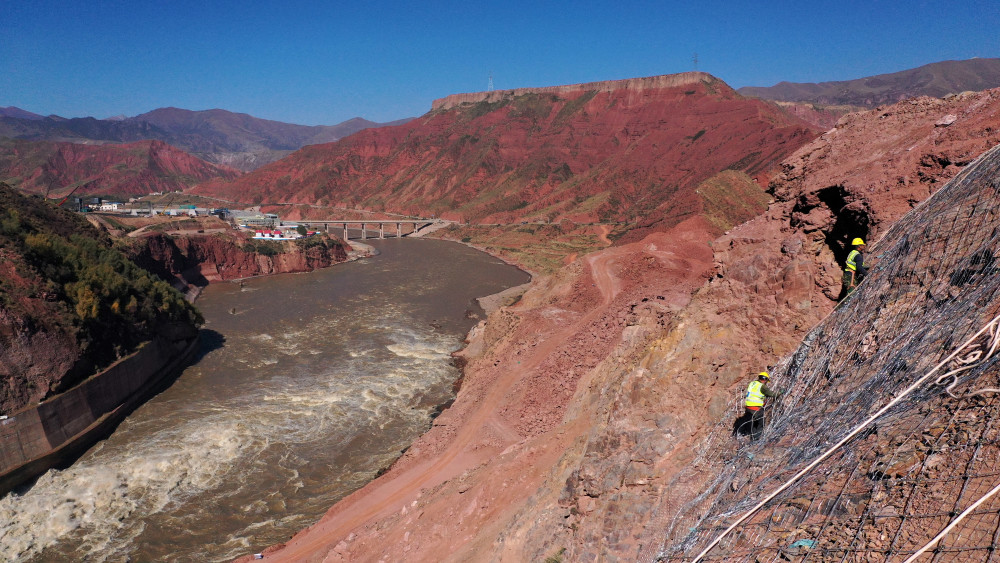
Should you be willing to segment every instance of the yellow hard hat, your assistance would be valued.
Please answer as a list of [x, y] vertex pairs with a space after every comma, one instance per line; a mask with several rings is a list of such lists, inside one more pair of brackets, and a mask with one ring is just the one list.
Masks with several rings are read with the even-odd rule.
[[770, 376], [768, 372], [764, 371], [765, 372], [760, 372], [758, 375], [758, 377], [766, 379], [770, 379]]
[[860, 238], [854, 238], [851, 244], [854, 246], [863, 245], [867, 244]]

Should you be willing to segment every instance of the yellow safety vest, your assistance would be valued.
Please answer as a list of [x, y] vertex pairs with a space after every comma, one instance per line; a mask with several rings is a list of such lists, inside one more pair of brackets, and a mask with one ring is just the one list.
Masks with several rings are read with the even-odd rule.
[[861, 253], [856, 250], [852, 250], [849, 254], [846, 263], [845, 271], [856, 271], [856, 259]]
[[763, 383], [755, 380], [749, 384], [746, 395], [745, 404], [749, 407], [759, 407], [764, 405], [765, 396], [762, 391]]

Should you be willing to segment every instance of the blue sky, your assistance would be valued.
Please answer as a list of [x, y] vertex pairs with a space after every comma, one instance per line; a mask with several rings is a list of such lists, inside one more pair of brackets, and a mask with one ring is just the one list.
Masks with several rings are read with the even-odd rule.
[[472, 2], [332, 1], [235, 2], [206, 0], [157, 2], [10, 0], [0, 2], [0, 104], [63, 117], [134, 115], [167, 105], [194, 110], [220, 108], [275, 120], [309, 125], [335, 124], [356, 116], [381, 122], [425, 114], [434, 99], [454, 93], [486, 90], [491, 71], [495, 89], [547, 86], [692, 71], [696, 52], [699, 70], [709, 72], [735, 87], [851, 79], [908, 69], [936, 61], [1000, 56], [1000, 9], [995, 1], [809, 1], [729, 2], [705, 0], [647, 2], [535, 1]]

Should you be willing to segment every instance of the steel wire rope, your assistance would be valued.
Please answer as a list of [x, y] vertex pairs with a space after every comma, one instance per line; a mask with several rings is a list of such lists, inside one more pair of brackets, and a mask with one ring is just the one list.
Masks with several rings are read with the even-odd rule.
[[[893, 536], [888, 549], [891, 553], [899, 539], [906, 524], [907, 518], [917, 515], [908, 515], [917, 489], [921, 485], [928, 481], [918, 478], [923, 472], [926, 467], [929, 456], [922, 460], [920, 469], [917, 473], [909, 489], [909, 493], [905, 495], [906, 501], [900, 515], [900, 523]], [[961, 408], [956, 408], [951, 417], [944, 427], [948, 428], [953, 427], [961, 411]], [[947, 432], [943, 432], [936, 440], [935, 447], [947, 436]], [[963, 473], [968, 473], [968, 468], [972, 461], [971, 457]], [[925, 420], [929, 417], [932, 411], [930, 408], [927, 414]], [[984, 427], [983, 432], [987, 430]]]
[[[851, 475], [846, 478], [842, 487], [840, 487], [840, 491], [831, 506], [831, 510], [840, 502], [851, 480], [860, 467], [860, 463], [857, 463], [852, 471]], [[821, 537], [830, 519], [825, 519], [820, 529], [814, 536], [817, 539]], [[813, 552], [808, 551], [800, 563], [804, 563]], [[819, 495], [815, 495], [811, 500], [811, 503], [816, 502], [816, 500]], [[804, 522], [808, 517], [808, 511], [803, 517]], [[822, 508], [822, 502], [820, 502], [820, 511]]]
[[990, 327], [1000, 322], [1000, 316], [997, 316], [931, 370], [919, 378], [911, 385], [859, 425], [833, 446], [797, 473], [783, 485], [769, 494], [724, 531], [696, 556], [692, 563], [697, 563], [727, 535], [741, 523], [824, 460], [838, 450], [851, 439], [862, 431], [870, 424], [887, 412], [934, 375], [938, 370], [949, 362]]
[[[817, 377], [817, 374], [810, 374], [814, 376], [811, 378], [809, 378], [807, 373], [805, 381], [794, 381], [795, 385], [793, 387], [794, 389], [799, 390], [805, 389], [811, 387]], [[864, 389], [860, 389], [853, 392], [851, 396], [855, 398], [862, 396], [867, 396], [867, 391]], [[857, 346], [860, 346], [860, 343], [857, 343], [851, 353], [843, 354], [842, 357], [850, 357]], [[787, 427], [790, 423], [789, 419], [784, 419], [783, 427]], [[841, 369], [835, 366], [830, 370], [832, 371], [835, 369], [839, 371]], [[802, 402], [801, 400], [798, 402]], [[773, 432], [774, 430], [770, 431]]]
[[997, 524], [994, 529], [993, 536], [991, 541], [991, 545], [994, 549], [989, 550], [989, 555], [987, 561], [984, 563], [991, 563], [993, 560], [997, 552], [996, 547], [1000, 539], [1000, 514], [998, 514]]
[[987, 493], [981, 497], [956, 517], [937, 535], [914, 553], [902, 563], [911, 563], [922, 554], [933, 547], [967, 516], [972, 512], [980, 505], [988, 500], [1000, 490], [1000, 482]]
[[[845, 481], [844, 483], [845, 487], [849, 484], [849, 481]], [[863, 390], [858, 390], [858, 393], [862, 393], [865, 391]], [[949, 268], [944, 268], [947, 269]], [[925, 417], [926, 419], [926, 416]]]
[[[912, 278], [913, 273], [911, 264], [906, 264], [904, 269], [909, 276], [920, 285], [930, 290], [939, 285], [943, 281], [944, 273], [950, 270], [963, 259], [962, 253], [950, 249], [947, 243], [948, 237], [944, 231], [952, 231], [951, 236], [954, 237], [954, 228], [958, 221], [969, 218], [970, 215], [979, 215], [978, 222], [965, 220], [963, 224], [962, 234], [965, 235], [971, 230], [979, 230], [982, 223], [987, 220], [989, 213], [975, 213], [975, 209], [980, 206], [974, 204], [972, 212], [963, 212], [961, 207], [968, 206], [971, 194], [967, 193], [963, 201], [959, 206], [960, 208], [950, 213], [951, 225], [951, 229], [946, 229], [934, 228], [938, 225], [929, 225], [923, 230], [927, 238], [933, 238], [934, 244], [923, 244], [918, 247], [916, 260], [908, 260], [908, 262], [920, 262], [920, 255], [924, 254], [924, 250], [936, 254], [934, 257], [936, 261], [935, 275]], [[925, 306], [916, 310], [911, 310], [907, 312], [914, 314], [919, 312], [925, 315], [931, 312], [929, 307]], [[887, 380], [886, 373], [883, 371], [877, 374], [878, 380]], [[977, 190], [976, 199], [981, 200], [982, 196], [982, 192]], [[912, 288], [905, 288], [906, 291], [895, 292], [900, 295], [904, 294]], [[901, 271], [898, 267], [893, 269], [893, 274], [897, 274]], [[908, 330], [907, 334], [913, 334], [914, 330]], [[974, 228], [973, 223], [979, 223]], [[966, 218], [961, 216], [966, 213]], [[944, 299], [949, 299], [946, 295]], [[903, 253], [897, 252], [897, 255]], [[949, 307], [950, 310], [955, 307]], [[928, 203], [926, 201], [921, 204]]]
[[[859, 389], [856, 393], [852, 394], [855, 395], [855, 396], [866, 392], [865, 391], [864, 389]], [[908, 317], [910, 316], [912, 316], [908, 314], [904, 316]], [[908, 333], [912, 333], [914, 331], [907, 331]], [[899, 317], [898, 314], [897, 317]]]
[[[852, 551], [853, 547], [858, 540], [862, 532], [865, 528], [864, 523], [868, 515], [871, 511], [873, 507], [870, 501], [868, 505], [858, 521], [858, 525], [852, 538], [851, 542], [844, 550], [844, 555], [841, 561], [845, 561]], [[900, 526], [897, 530], [901, 529], [905, 520], [905, 506], [902, 514], [900, 516]], [[824, 530], [832, 519], [825, 519], [823, 526]], [[876, 450], [878, 444], [873, 444], [869, 449], [869, 451]], [[804, 563], [809, 558], [810, 552], [803, 559], [800, 563]], [[931, 413], [929, 412], [924, 415], [924, 420], [930, 417]], [[872, 490], [879, 486], [879, 482], [872, 486]], [[855, 472], [860, 466], [860, 461], [855, 467]], [[891, 460], [895, 459], [896, 451], [890, 459]], [[821, 537], [823, 529], [816, 536]], [[849, 482], [845, 482], [845, 490]]]
[[[951, 224], [949, 229], [934, 228], [937, 225], [928, 225], [924, 231], [928, 238], [933, 238], [935, 244], [923, 244], [919, 246], [916, 255], [906, 262], [919, 262], [925, 250], [929, 254], [939, 252], [945, 256], [933, 256], [940, 259], [936, 261], [938, 275], [914, 278], [918, 284], [932, 290], [932, 285], [939, 284], [942, 280], [944, 273], [952, 269], [963, 259], [961, 252], [950, 251], [947, 242], [948, 238], [943, 231], [951, 231], [954, 236], [955, 226], [960, 220], [964, 220], [962, 232], [964, 236], [971, 230], [979, 230], [980, 225], [988, 218], [988, 213], [975, 213], [975, 209], [979, 205], [973, 205], [972, 215], [979, 215], [978, 222], [965, 220], [962, 216], [963, 212], [961, 208], [950, 213]], [[912, 276], [912, 264], [906, 264], [899, 267], [893, 268], [891, 274], [899, 274], [901, 269]], [[922, 308], [910, 309], [904, 316], [909, 317], [919, 313], [926, 315], [929, 311], [926, 306]], [[898, 295], [902, 295], [911, 290], [910, 286], [894, 293]], [[879, 380], [886, 379], [884, 372], [876, 374]], [[900, 320], [897, 315], [895, 325], [900, 326]], [[978, 192], [976, 200], [981, 200], [982, 193]], [[970, 198], [966, 198], [965, 206]], [[978, 223], [974, 228], [972, 223]], [[857, 350], [857, 344], [852, 351]], [[901, 255], [902, 251], [895, 254]], [[913, 331], [906, 331], [912, 334]]]

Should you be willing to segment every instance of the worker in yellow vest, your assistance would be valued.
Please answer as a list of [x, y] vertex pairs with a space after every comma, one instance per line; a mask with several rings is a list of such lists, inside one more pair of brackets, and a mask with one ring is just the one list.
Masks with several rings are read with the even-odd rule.
[[745, 411], [742, 420], [743, 433], [749, 433], [752, 441], [758, 439], [763, 431], [764, 423], [764, 410], [765, 398], [775, 398], [781, 396], [779, 392], [772, 391], [767, 385], [770, 379], [769, 373], [765, 371], [758, 374], [756, 379], [749, 384], [747, 390], [745, 398]]
[[867, 274], [868, 270], [865, 262], [864, 251], [866, 246], [864, 240], [860, 238], [853, 238], [852, 243], [853, 249], [849, 254], [845, 263], [845, 267], [843, 275], [841, 299], [846, 298], [857, 287]]

